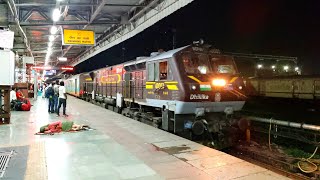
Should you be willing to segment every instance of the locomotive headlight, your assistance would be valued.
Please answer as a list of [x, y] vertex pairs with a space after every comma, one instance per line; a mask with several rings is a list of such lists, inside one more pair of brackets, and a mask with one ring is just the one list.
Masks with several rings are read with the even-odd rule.
[[194, 85], [192, 85], [191, 88], [192, 90], [196, 90], [196, 86]]
[[217, 86], [222, 87], [226, 85], [226, 80], [222, 79], [214, 79], [212, 82], [213, 86]]

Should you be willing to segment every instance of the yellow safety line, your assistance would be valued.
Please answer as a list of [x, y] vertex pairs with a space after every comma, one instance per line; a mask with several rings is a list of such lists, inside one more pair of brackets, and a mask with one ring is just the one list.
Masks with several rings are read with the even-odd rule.
[[239, 96], [239, 94], [236, 94], [236, 93], [232, 91], [228, 91], [237, 96]]
[[230, 83], [232, 83], [239, 77], [233, 77], [230, 81]]
[[177, 85], [167, 85], [168, 89], [171, 90], [178, 90], [178, 89]]
[[234, 90], [236, 93], [244, 97], [248, 97], [247, 96], [240, 92], [236, 90]]
[[189, 78], [199, 83], [202, 83], [200, 80], [193, 76], [188, 76]]
[[146, 85], [146, 89], [153, 89], [153, 85]]

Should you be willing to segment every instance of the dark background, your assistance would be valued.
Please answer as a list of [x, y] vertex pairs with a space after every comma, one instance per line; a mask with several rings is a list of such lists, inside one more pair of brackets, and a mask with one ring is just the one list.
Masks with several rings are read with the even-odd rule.
[[304, 74], [320, 74], [319, 66], [320, 64], [319, 60], [320, 20], [320, 1], [286, 0], [195, 0], [194, 2], [183, 8], [134, 37], [95, 56], [77, 66], [75, 73], [85, 72], [104, 67], [135, 59], [135, 57], [148, 55], [152, 52], [156, 51], [161, 48], [165, 50], [171, 50], [173, 46], [178, 47], [184, 46], [202, 38], [207, 43], [211, 44], [215, 47], [228, 52], [255, 53], [272, 55], [293, 56], [298, 57], [300, 67], [302, 67]]

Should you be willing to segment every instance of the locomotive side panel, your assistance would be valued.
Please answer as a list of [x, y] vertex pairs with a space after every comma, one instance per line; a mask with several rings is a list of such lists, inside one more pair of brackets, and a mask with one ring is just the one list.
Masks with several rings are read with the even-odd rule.
[[[164, 59], [160, 59], [155, 61], [148, 62], [147, 65], [147, 80], [146, 84], [147, 98], [149, 101], [156, 100], [181, 100], [181, 96], [184, 94], [181, 87], [181, 82], [178, 73], [172, 73], [174, 72], [178, 72], [177, 67], [173, 60], [173, 58], [168, 58]], [[159, 108], [160, 107], [167, 104], [158, 104]], [[157, 102], [164, 103], [164, 101], [163, 101], [159, 101]]]
[[102, 69], [97, 72], [96, 84], [97, 88], [98, 95], [101, 96], [114, 98], [116, 97], [118, 92], [121, 93], [123, 92], [123, 76], [124, 72], [123, 65], [118, 65], [111, 67]]
[[130, 82], [131, 80], [130, 92], [134, 93], [133, 94], [133, 98], [138, 99], [145, 99], [146, 97], [144, 89], [145, 91], [145, 72], [144, 70], [142, 71], [138, 71], [130, 72], [131, 74]]
[[79, 97], [80, 93], [80, 75], [76, 75], [64, 80], [66, 89], [66, 92], [72, 95]]

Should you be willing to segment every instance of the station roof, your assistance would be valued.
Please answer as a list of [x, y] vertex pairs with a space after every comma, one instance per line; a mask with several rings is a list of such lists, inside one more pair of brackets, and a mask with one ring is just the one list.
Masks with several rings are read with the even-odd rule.
[[[93, 30], [95, 33], [96, 42], [100, 39], [104, 37], [106, 32], [111, 29], [127, 23], [131, 12], [132, 13], [141, 10], [153, 0], [59, 0], [6, 0], [8, 1], [0, 0], [0, 24], [6, 22], [10, 29], [15, 32], [14, 50], [20, 55], [34, 56], [36, 65], [44, 64], [47, 54], [51, 27], [54, 25], [59, 29], [55, 36], [52, 47], [52, 52], [48, 62], [51, 65], [56, 65], [60, 63], [57, 59], [57, 57], [66, 57], [69, 59], [73, 59], [91, 47], [85, 46], [66, 46], [62, 45], [61, 29]], [[53, 21], [52, 16], [53, 11], [56, 7], [59, 9], [61, 14], [60, 19], [56, 22]], [[8, 16], [1, 16], [2, 13], [6, 13]], [[1, 7], [7, 10], [6, 11], [2, 11]], [[5, 4], [7, 8], [4, 7]]]

